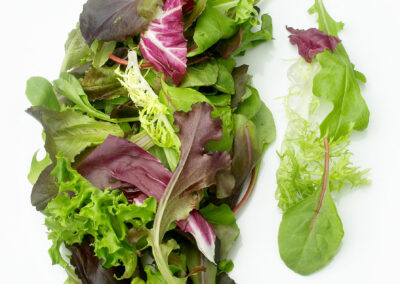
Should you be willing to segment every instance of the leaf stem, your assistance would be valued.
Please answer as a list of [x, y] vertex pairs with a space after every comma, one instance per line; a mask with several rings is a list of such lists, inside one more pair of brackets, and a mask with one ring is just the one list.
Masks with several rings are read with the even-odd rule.
[[109, 58], [117, 63], [121, 64], [122, 65], [128, 66], [128, 61], [120, 58], [112, 54], [109, 54], [108, 56]]
[[328, 179], [329, 175], [329, 148], [328, 139], [325, 137], [323, 141], [324, 141], [325, 153], [325, 158], [324, 175], [322, 189], [321, 195], [319, 201], [318, 206], [312, 220], [311, 228], [311, 232], [312, 231], [314, 224], [322, 206], [322, 205], [324, 198], [326, 192]]
[[237, 213], [239, 210], [249, 198], [253, 191], [255, 186], [255, 182], [258, 175], [258, 170], [256, 166], [252, 171], [251, 174], [251, 179], [245, 194], [241, 200], [233, 210], [234, 213]]

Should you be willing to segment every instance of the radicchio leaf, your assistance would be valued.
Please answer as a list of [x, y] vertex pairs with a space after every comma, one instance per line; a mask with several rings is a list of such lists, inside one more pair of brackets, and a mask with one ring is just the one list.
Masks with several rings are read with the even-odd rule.
[[311, 62], [314, 57], [319, 53], [323, 53], [326, 49], [330, 49], [333, 52], [338, 44], [342, 41], [336, 37], [327, 34], [315, 28], [311, 28], [307, 30], [303, 30], [287, 27], [287, 29], [292, 35], [289, 36], [290, 41], [293, 45], [297, 45], [299, 54], [308, 62]]
[[144, 58], [151, 62], [155, 70], [159, 72], [163, 72], [171, 77], [174, 83], [178, 85], [183, 78], [186, 72], [186, 64], [187, 60], [186, 56], [187, 52], [186, 41], [183, 35], [182, 8], [185, 1], [183, 0], [169, 0], [165, 1], [163, 13], [159, 17], [152, 21], [148, 27], [147, 31], [141, 34], [141, 39], [139, 46]]
[[229, 168], [231, 163], [229, 152], [216, 152], [211, 155], [204, 153], [204, 147], [209, 140], [216, 140], [221, 139], [222, 133], [222, 122], [218, 119], [212, 119], [210, 115], [213, 108], [206, 103], [198, 103], [192, 106], [192, 111], [187, 113], [181, 112], [176, 112], [174, 116], [176, 125], [180, 128], [178, 135], [182, 143], [179, 164], [172, 177], [160, 201], [154, 222], [152, 242], [153, 252], [157, 265], [165, 280], [169, 283], [185, 283], [185, 279], [179, 279], [173, 276], [168, 266], [168, 260], [163, 248], [162, 240], [170, 224], [175, 220], [182, 220], [186, 218], [193, 209], [197, 208], [200, 200], [201, 189], [208, 187], [216, 183], [216, 173], [221, 170]]
[[204, 218], [198, 210], [192, 210], [188, 218], [185, 220], [175, 222], [182, 231], [192, 234], [196, 241], [198, 247], [200, 251], [212, 261], [213, 261], [213, 257], [215, 253], [215, 245], [216, 237], [214, 231], [211, 226]]
[[[171, 178], [172, 174], [161, 164], [159, 160], [137, 145], [122, 138], [111, 135], [99, 146], [79, 165], [78, 169], [79, 173], [100, 189], [104, 189], [109, 187], [113, 189], [120, 189], [127, 198], [130, 203], [141, 205], [146, 198], [151, 196], [160, 201], [165, 189]], [[211, 227], [198, 211], [192, 211], [188, 219], [176, 223], [180, 229], [193, 235], [201, 252], [213, 262], [215, 251], [215, 234]]]
[[83, 6], [83, 10], [80, 16], [80, 26], [82, 34], [89, 46], [93, 43], [94, 40], [113, 41], [124, 41], [130, 36], [137, 35], [145, 29], [150, 21], [154, 18], [162, 1], [160, 0], [90, 0]]

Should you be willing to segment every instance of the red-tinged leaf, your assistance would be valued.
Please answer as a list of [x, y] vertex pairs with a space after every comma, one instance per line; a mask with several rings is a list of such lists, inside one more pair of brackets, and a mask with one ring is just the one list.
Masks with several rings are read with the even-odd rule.
[[183, 283], [181, 279], [174, 277], [168, 267], [168, 256], [163, 248], [162, 240], [172, 221], [186, 219], [191, 211], [197, 208], [201, 198], [201, 190], [216, 183], [216, 172], [229, 168], [232, 162], [228, 152], [217, 152], [210, 154], [204, 153], [204, 148], [207, 142], [211, 140], [219, 140], [222, 136], [222, 124], [221, 120], [211, 118], [210, 114], [213, 109], [211, 106], [205, 103], [198, 103], [192, 106], [192, 111], [186, 113], [177, 111], [174, 116], [176, 125], [180, 128], [178, 135], [182, 143], [179, 163], [160, 201], [154, 222], [152, 243], [154, 256], [158, 267], [165, 280], [169, 283]]
[[102, 260], [95, 256], [94, 249], [90, 244], [88, 238], [85, 238], [82, 244], [76, 244], [67, 246], [72, 254], [70, 260], [71, 264], [75, 267], [75, 272], [76, 274], [84, 284], [126, 284], [130, 282], [129, 280], [117, 280], [113, 275], [122, 275], [123, 271], [123, 267], [115, 267], [108, 269], [102, 268]]
[[195, 4], [194, 0], [186, 0], [184, 5], [183, 6], [182, 10], [184, 14], [185, 13], [186, 13], [193, 10], [193, 8], [195, 5]]
[[215, 250], [215, 245], [216, 237], [214, 231], [211, 226], [204, 218], [198, 210], [192, 210], [188, 218], [185, 220], [175, 222], [182, 231], [192, 234], [196, 241], [198, 247], [201, 252], [208, 258], [213, 262], [214, 258]]
[[82, 34], [89, 46], [94, 40], [111, 41], [124, 41], [131, 36], [137, 35], [146, 29], [147, 26], [157, 13], [158, 7], [162, 5], [162, 0], [89, 0], [84, 6], [80, 18], [80, 26]]
[[[122, 138], [113, 136], [110, 136], [99, 146], [79, 165], [78, 172], [98, 188], [103, 189], [110, 187], [113, 189], [120, 189], [126, 197], [130, 203], [141, 205], [150, 195], [160, 201], [165, 189], [171, 178], [172, 174], [152, 155], [137, 145]], [[183, 231], [191, 233], [195, 238], [201, 252], [213, 262], [215, 249], [215, 234], [208, 222], [203, 218], [199, 212], [193, 211], [187, 220], [184, 220], [177, 224]]]
[[183, 35], [182, 8], [185, 0], [167, 0], [164, 5], [164, 9], [160, 16], [151, 22], [146, 32], [141, 34], [141, 39], [139, 46], [144, 58], [151, 62], [155, 70], [159, 72], [163, 72], [171, 77], [174, 83], [178, 85], [183, 78], [186, 72], [186, 64], [187, 60], [186, 56], [187, 52], [186, 41]]
[[297, 45], [299, 53], [307, 62], [311, 62], [314, 57], [319, 53], [323, 53], [326, 49], [330, 49], [333, 52], [338, 44], [342, 41], [336, 37], [328, 35], [320, 30], [313, 28], [306, 30], [295, 29], [287, 26], [287, 29], [292, 35], [289, 36], [290, 41], [293, 45]]
[[152, 196], [159, 200], [172, 175], [160, 162], [159, 160], [137, 145], [122, 138], [111, 135], [99, 146], [79, 165], [78, 169], [79, 173], [100, 189], [104, 189], [108, 187], [121, 189], [124, 193], [124, 189], [129, 189], [128, 193], [134, 193], [131, 188], [137, 188], [148, 196]]

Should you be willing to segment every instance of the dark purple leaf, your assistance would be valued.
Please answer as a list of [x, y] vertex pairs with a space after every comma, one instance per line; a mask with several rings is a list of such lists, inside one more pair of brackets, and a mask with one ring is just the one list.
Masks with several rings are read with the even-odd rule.
[[80, 18], [80, 26], [82, 34], [88, 44], [91, 45], [94, 40], [111, 41], [124, 41], [131, 36], [137, 35], [146, 29], [149, 23], [154, 17], [158, 11], [158, 7], [162, 5], [162, 0], [89, 0], [84, 6]]
[[195, 5], [195, 1], [193, 0], [186, 0], [185, 3], [182, 8], [183, 13], [186, 13], [193, 10], [193, 8]]
[[218, 275], [216, 280], [216, 284], [235, 284], [236, 282], [232, 279], [229, 277], [227, 273], [223, 273], [219, 275]]
[[79, 165], [78, 170], [80, 174], [86, 178], [97, 187], [103, 189], [110, 187], [113, 189], [120, 188], [124, 193], [124, 188], [132, 189], [137, 188], [148, 196], [153, 196], [159, 201], [172, 175], [160, 162], [159, 160], [137, 145], [122, 138], [111, 135], [99, 146]]
[[342, 41], [341, 40], [333, 36], [328, 35], [321, 31], [317, 29], [313, 28], [306, 30], [295, 29], [287, 26], [287, 29], [292, 35], [289, 36], [290, 41], [293, 45], [297, 45], [299, 54], [308, 62], [311, 62], [314, 57], [319, 53], [323, 53], [326, 49], [330, 49], [333, 52], [338, 44]]
[[185, 0], [166, 0], [163, 13], [157, 18], [152, 21], [145, 32], [141, 34], [141, 39], [139, 46], [144, 58], [151, 62], [155, 70], [159, 72], [163, 72], [171, 77], [174, 83], [178, 85], [183, 78], [186, 72], [186, 64], [187, 60], [186, 56], [187, 52], [186, 41], [183, 35], [183, 29], [184, 25], [182, 21], [182, 6]]
[[70, 261], [75, 268], [75, 273], [81, 280], [83, 284], [127, 284], [131, 282], [128, 280], [117, 280], [113, 275], [121, 276], [123, 273], [123, 269], [122, 267], [106, 269], [102, 268], [102, 261], [94, 255], [94, 250], [87, 238], [85, 238], [82, 244], [75, 244], [67, 247], [72, 253]]
[[54, 165], [51, 165], [44, 169], [41, 173], [33, 188], [31, 195], [31, 204], [36, 207], [36, 210], [40, 211], [44, 210], [49, 202], [58, 195], [58, 188], [56, 185], [56, 178], [50, 174], [54, 167]]

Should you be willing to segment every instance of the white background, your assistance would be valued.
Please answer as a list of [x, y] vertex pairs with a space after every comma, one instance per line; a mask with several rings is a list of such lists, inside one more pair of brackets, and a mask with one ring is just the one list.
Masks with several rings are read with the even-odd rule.
[[[280, 259], [277, 244], [277, 234], [281, 217], [274, 194], [276, 188], [275, 173], [279, 162], [276, 152], [280, 147], [286, 124], [284, 112], [278, 97], [285, 95], [289, 84], [286, 73], [292, 59], [297, 57], [296, 49], [289, 44], [285, 25], [301, 28], [316, 27], [315, 17], [307, 14], [307, 9], [312, 5], [313, 0], [264, 0], [260, 5], [263, 12], [269, 12], [273, 18], [275, 40], [251, 51], [239, 62], [249, 64], [254, 84], [273, 113], [277, 127], [277, 138], [265, 155], [260, 179], [253, 196], [237, 217], [242, 234], [230, 256], [234, 261], [235, 268], [231, 275], [239, 284], [260, 283], [286, 284], [315, 283], [400, 283], [399, 267], [400, 245], [399, 206], [400, 202], [399, 173], [400, 150], [399, 133], [400, 33], [400, 3], [394, 0], [325, 0], [326, 7], [333, 17], [346, 23], [345, 28], [340, 35], [352, 61], [368, 77], [368, 83], [361, 89], [371, 111], [370, 124], [367, 130], [353, 135], [351, 147], [355, 154], [354, 161], [357, 165], [372, 168], [369, 177], [374, 181], [370, 186], [344, 191], [336, 197], [338, 210], [344, 224], [345, 234], [341, 248], [331, 263], [319, 272], [307, 277], [299, 276], [288, 269]], [[26, 178], [34, 151], [42, 146], [40, 125], [23, 111], [30, 105], [24, 94], [26, 80], [31, 76], [38, 75], [53, 80], [57, 77], [64, 53], [63, 46], [69, 31], [76, 25], [84, 0], [21, 0], [17, 1], [3, 1], [0, 22], [1, 35], [0, 54], [1, 128], [0, 149], [1, 153], [0, 228], [0, 283], [56, 284], [65, 281], [66, 275], [61, 268], [51, 265], [47, 250], [50, 246], [43, 223], [44, 219], [30, 204], [31, 186]]]

